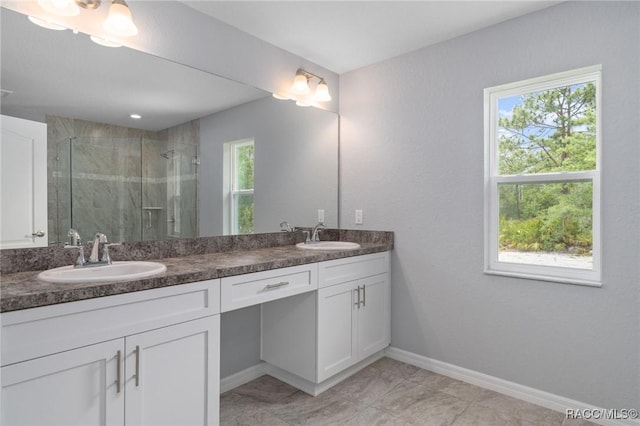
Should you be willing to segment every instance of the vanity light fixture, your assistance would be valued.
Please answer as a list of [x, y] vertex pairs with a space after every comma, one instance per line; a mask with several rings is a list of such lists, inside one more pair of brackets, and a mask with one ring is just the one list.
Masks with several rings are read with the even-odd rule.
[[56, 15], [61, 16], [76, 16], [80, 14], [80, 10], [78, 6], [74, 0], [38, 0], [38, 4], [45, 10]]
[[[125, 0], [112, 0], [108, 12], [107, 17], [101, 25], [108, 35], [90, 35], [91, 40], [98, 44], [109, 47], [120, 47], [121, 44], [112, 40], [109, 35], [124, 37], [134, 36], [138, 34], [138, 30], [132, 19], [131, 12]], [[100, 5], [102, 0], [38, 0], [38, 4], [47, 12], [52, 15], [69, 17], [78, 16], [81, 8], [87, 10], [96, 10]], [[48, 17], [44, 18], [29, 16], [30, 21], [42, 27], [55, 30], [61, 30], [68, 29], [68, 27], [58, 23]], [[77, 33], [77, 29], [73, 32]]]
[[[319, 80], [315, 88], [314, 96], [309, 100], [319, 102], [326, 102], [331, 100], [328, 87], [324, 78], [303, 69], [299, 68], [296, 72], [293, 84], [290, 89], [293, 94], [298, 95], [307, 95], [311, 93], [311, 89], [309, 86], [309, 82], [313, 77]], [[308, 105], [307, 101], [304, 100], [296, 102], [299, 106], [304, 106], [300, 104]]]
[[29, 21], [41, 27], [48, 29], [59, 31], [69, 29], [66, 27], [58, 24], [45, 19], [43, 19], [31, 16], [28, 16]]
[[113, 34], [127, 37], [136, 35], [138, 33], [138, 29], [133, 22], [130, 10], [128, 6], [124, 0], [113, 0], [113, 1], [109, 9], [108, 15], [103, 24], [103, 28]]
[[122, 45], [107, 38], [100, 37], [92, 35], [91, 34], [90, 38], [94, 43], [107, 47], [121, 47]]

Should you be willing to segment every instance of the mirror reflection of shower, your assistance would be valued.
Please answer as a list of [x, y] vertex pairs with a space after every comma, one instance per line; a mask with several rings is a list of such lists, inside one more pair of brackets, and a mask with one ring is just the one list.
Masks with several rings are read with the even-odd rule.
[[[191, 122], [156, 132], [124, 128], [110, 125], [60, 117], [48, 117], [48, 127], [53, 131], [49, 142], [50, 160], [56, 163], [49, 180], [55, 184], [55, 190], [49, 191], [49, 219], [53, 241], [66, 242], [68, 229], [77, 229], [84, 241], [90, 240], [96, 232], [105, 233], [113, 242], [193, 237], [198, 236], [197, 205], [197, 161], [199, 137], [199, 121]], [[87, 136], [96, 134], [111, 135], [132, 135], [127, 137], [105, 136]], [[79, 134], [69, 137], [59, 137], [72, 131]]]

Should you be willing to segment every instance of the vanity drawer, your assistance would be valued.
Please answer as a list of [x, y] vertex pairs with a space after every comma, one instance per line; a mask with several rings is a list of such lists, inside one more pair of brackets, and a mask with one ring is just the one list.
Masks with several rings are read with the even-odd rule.
[[258, 304], [310, 291], [316, 290], [318, 281], [317, 264], [303, 265], [260, 272], [223, 278], [221, 280], [221, 311], [223, 312]]
[[1, 314], [2, 327], [1, 340], [1, 366], [80, 347], [208, 316], [219, 313], [219, 279], [193, 283], [166, 287], [129, 293], [16, 311]]
[[390, 256], [389, 252], [381, 252], [365, 255], [345, 258], [322, 262], [319, 265], [319, 288], [322, 288], [379, 274], [385, 273], [390, 271]]

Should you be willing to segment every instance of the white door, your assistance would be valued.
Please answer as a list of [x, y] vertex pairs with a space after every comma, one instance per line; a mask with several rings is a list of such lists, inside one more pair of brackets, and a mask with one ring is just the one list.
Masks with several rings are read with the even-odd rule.
[[56, 425], [65, 426], [122, 425], [124, 421], [124, 386], [118, 387], [118, 372], [122, 373], [124, 359], [122, 355], [124, 350], [123, 339], [118, 339], [2, 367], [1, 424], [5, 426], [22, 425], [34, 426]]
[[389, 283], [388, 280], [388, 274], [381, 274], [361, 280], [357, 283], [361, 288], [361, 307], [358, 312], [359, 316], [358, 321], [358, 338], [359, 360], [369, 356], [388, 346], [390, 333], [389, 329], [388, 294]]
[[2, 115], [1, 120], [0, 159], [0, 248], [21, 248], [47, 246], [47, 133], [46, 124]]
[[320, 382], [354, 364], [357, 350], [356, 331], [357, 322], [355, 318], [358, 308], [354, 281], [318, 289], [318, 364], [317, 381]]
[[217, 425], [219, 417], [219, 326], [219, 315], [212, 316], [127, 337], [125, 341], [126, 351], [126, 426], [197, 425]]

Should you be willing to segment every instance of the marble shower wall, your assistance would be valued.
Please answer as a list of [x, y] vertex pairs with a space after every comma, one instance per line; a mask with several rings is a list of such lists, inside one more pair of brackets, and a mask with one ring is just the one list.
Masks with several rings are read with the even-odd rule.
[[[68, 228], [75, 227], [85, 241], [92, 238], [96, 231], [105, 233], [112, 242], [162, 239], [167, 237], [166, 211], [167, 207], [167, 161], [159, 155], [173, 149], [174, 140], [164, 135], [177, 134], [178, 146], [183, 144], [180, 130], [154, 132], [60, 117], [48, 116], [48, 165], [50, 242], [67, 240]], [[196, 229], [185, 229], [185, 236], [195, 236]], [[191, 145], [197, 151], [198, 139], [191, 140]], [[183, 201], [196, 206], [196, 198]], [[196, 172], [190, 184], [195, 187], [197, 176]], [[197, 132], [189, 131], [188, 134], [197, 136]], [[175, 128], [189, 127], [188, 123]]]

